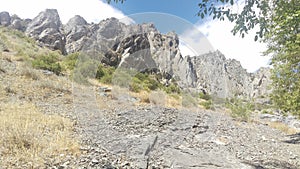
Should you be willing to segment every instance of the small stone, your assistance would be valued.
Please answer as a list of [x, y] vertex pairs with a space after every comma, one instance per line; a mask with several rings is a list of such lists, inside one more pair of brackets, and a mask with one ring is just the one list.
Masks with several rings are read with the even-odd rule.
[[94, 160], [93, 158], [91, 162], [94, 164], [98, 164], [100, 162], [98, 160], [94, 158]]
[[123, 166], [129, 166], [131, 164], [127, 161], [125, 161], [120, 165]]

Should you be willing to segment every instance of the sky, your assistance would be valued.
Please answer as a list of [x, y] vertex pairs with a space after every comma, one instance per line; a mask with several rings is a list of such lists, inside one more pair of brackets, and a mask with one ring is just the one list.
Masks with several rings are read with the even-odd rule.
[[[22, 18], [34, 18], [40, 12], [48, 8], [54, 8], [58, 10], [62, 22], [65, 23], [71, 18], [76, 15], [80, 15], [85, 18], [88, 22], [98, 22], [109, 17], [116, 17], [126, 23], [132, 22], [136, 23], [151, 22], [163, 33], [174, 31], [179, 35], [180, 41], [180, 49], [183, 55], [198, 55], [209, 51], [218, 50], [222, 52], [226, 58], [231, 58], [240, 61], [242, 65], [249, 72], [253, 72], [263, 66], [267, 66], [269, 58], [260, 54], [266, 49], [266, 45], [258, 42], [254, 42], [254, 36], [255, 30], [251, 31], [244, 39], [237, 35], [235, 36], [230, 32], [234, 25], [228, 21], [219, 21], [207, 19], [202, 20], [197, 15], [198, 7], [197, 5], [200, 0], [190, 0], [186, 1], [178, 0], [126, 0], [123, 4], [119, 3], [114, 3], [108, 4], [103, 0], [37, 0], [0, 0], [0, 11], [7, 11], [11, 14], [16, 14]], [[237, 6], [238, 9], [242, 6]]]

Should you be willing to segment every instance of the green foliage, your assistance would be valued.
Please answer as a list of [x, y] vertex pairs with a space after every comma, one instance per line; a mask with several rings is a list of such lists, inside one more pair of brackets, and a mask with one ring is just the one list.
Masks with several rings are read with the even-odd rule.
[[98, 67], [96, 74], [96, 78], [100, 80], [99, 81], [105, 84], [111, 84], [112, 82], [113, 75], [115, 71], [115, 68], [113, 67], [107, 66], [103, 66], [105, 65], [100, 64]]
[[275, 114], [271, 111], [266, 109], [264, 109], [260, 112], [263, 114]]
[[232, 0], [217, 0], [213, 1], [207, 0], [202, 0], [198, 5], [200, 9], [197, 15], [203, 18], [207, 16], [211, 16], [215, 19], [218, 19], [222, 21], [226, 18], [230, 21], [236, 23], [235, 27], [232, 29], [233, 34], [240, 33], [243, 38], [247, 34], [249, 30], [253, 29], [257, 24], [260, 30], [256, 33], [255, 40], [258, 40], [258, 37], [262, 38], [268, 30], [267, 26], [270, 21], [269, 17], [272, 12], [273, 5], [277, 5], [277, 1], [269, 0], [248, 0], [244, 2], [244, 6], [241, 12], [238, 12], [231, 8], [231, 6], [236, 5], [240, 2]]
[[144, 88], [146, 88], [150, 90], [152, 90], [161, 89], [163, 85], [155, 79], [153, 79], [149, 78], [148, 80], [144, 80], [143, 82], [144, 84]]
[[213, 109], [213, 101], [211, 100], [206, 100], [208, 101], [204, 101], [200, 102], [200, 105], [204, 107], [206, 109]]
[[38, 56], [36, 59], [32, 60], [32, 65], [34, 68], [48, 70], [53, 72], [58, 75], [61, 73], [62, 69], [62, 68], [59, 62], [59, 55], [54, 53], [49, 53], [47, 54]]
[[66, 69], [70, 70], [74, 70], [74, 69], [76, 65], [77, 59], [78, 61], [79, 53], [77, 52], [75, 53], [67, 54], [69, 55], [65, 56], [65, 58], [63, 60], [63, 64]]
[[268, 49], [267, 54], [273, 54], [272, 61], [273, 68], [272, 77], [272, 82], [273, 90], [271, 98], [275, 105], [285, 113], [289, 112], [300, 117], [300, 28], [300, 1], [296, 0], [292, 0], [288, 1], [278, 1], [278, 7], [274, 9], [274, 14], [272, 18], [272, 22], [269, 26], [270, 31], [267, 35], [265, 40], [268, 44]]
[[213, 106], [213, 101], [211, 95], [207, 94], [205, 94], [202, 92], [200, 92], [198, 96], [195, 97], [199, 97], [201, 99], [200, 101], [200, 105], [204, 107], [206, 109], [211, 109], [215, 108]]
[[238, 120], [245, 121], [249, 121], [250, 115], [253, 110], [254, 112], [254, 108], [253, 104], [248, 101], [244, 101], [241, 99], [237, 98], [233, 98], [226, 101], [226, 107], [230, 109], [231, 111], [231, 116], [236, 119]]
[[142, 84], [142, 80], [141, 82], [138, 78], [134, 77], [131, 84], [130, 85], [130, 91], [136, 92], [136, 93], [140, 92], [143, 88]]
[[130, 85], [130, 90], [134, 92], [140, 92], [142, 90], [151, 91], [159, 89], [160, 89], [164, 86], [161, 84], [156, 80], [154, 76], [150, 76], [149, 74], [143, 73], [137, 73], [132, 79], [132, 81]]
[[199, 93], [199, 98], [202, 99], [207, 100], [211, 100], [212, 98], [209, 94], [205, 94], [202, 92]]
[[179, 86], [175, 84], [171, 83], [173, 84], [171, 84], [168, 86], [163, 88], [164, 91], [169, 94], [174, 93], [180, 94], [181, 92], [181, 90]]

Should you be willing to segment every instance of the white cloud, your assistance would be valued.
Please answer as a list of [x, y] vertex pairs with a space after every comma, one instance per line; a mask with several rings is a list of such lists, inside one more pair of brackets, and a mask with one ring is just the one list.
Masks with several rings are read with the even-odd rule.
[[[11, 14], [16, 14], [22, 18], [33, 18], [38, 15], [39, 12], [43, 11], [48, 8], [58, 9], [59, 14], [61, 19], [64, 24], [71, 18], [76, 15], [80, 15], [84, 18], [89, 22], [94, 22], [96, 23], [103, 19], [111, 17], [115, 17], [121, 19], [126, 16], [120, 11], [114, 8], [108, 4], [99, 0], [37, 0], [28, 0], [24, 1], [18, 0], [0, 0], [0, 11], [7, 11]], [[128, 19], [125, 21], [129, 22], [132, 20]]]
[[254, 38], [256, 30], [252, 30], [243, 38], [238, 35], [234, 36], [231, 31], [234, 25], [235, 24], [228, 21], [215, 21], [217, 20], [208, 22], [203, 25], [199, 26], [199, 28], [207, 37], [210, 42], [214, 48], [219, 50], [224, 54], [226, 58], [230, 58], [235, 59], [241, 62], [241, 65], [245, 68], [250, 72], [254, 72], [261, 67], [266, 67], [268, 64], [270, 58], [262, 55], [262, 54], [266, 49], [266, 44], [254, 41]]
[[180, 50], [183, 56], [189, 55], [192, 56], [204, 54], [214, 50], [212, 46], [206, 37], [201, 33], [197, 27], [193, 26], [194, 27], [189, 28], [179, 35], [180, 43]]

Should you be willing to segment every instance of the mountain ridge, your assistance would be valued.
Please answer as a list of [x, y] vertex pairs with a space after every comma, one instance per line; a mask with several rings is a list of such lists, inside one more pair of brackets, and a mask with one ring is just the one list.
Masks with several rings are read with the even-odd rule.
[[24, 32], [30, 37], [34, 38], [40, 46], [44, 46], [54, 50], [59, 50], [64, 55], [76, 52], [88, 52], [92, 50], [101, 54], [100, 61], [104, 64], [111, 66], [132, 68], [138, 71], [143, 71], [143, 69], [158, 70], [163, 76], [166, 86], [170, 83], [171, 79], [177, 79], [180, 87], [183, 88], [203, 92], [220, 98], [235, 97], [256, 98], [263, 95], [267, 95], [272, 91], [266, 87], [270, 85], [270, 73], [268, 68], [261, 69], [254, 73], [249, 73], [243, 68], [239, 62], [234, 59], [226, 59], [224, 55], [219, 51], [210, 52], [199, 56], [182, 56], [179, 47], [179, 39], [176, 33], [161, 34], [153, 24], [139, 24], [127, 25], [118, 21], [115, 17], [103, 20], [98, 23], [89, 23], [82, 17], [77, 15], [72, 18], [64, 25], [61, 23], [59, 15], [56, 9], [47, 9], [38, 14], [35, 18], [23, 20], [14, 15], [11, 17], [8, 12], [0, 12], [0, 25], [12, 28]]

